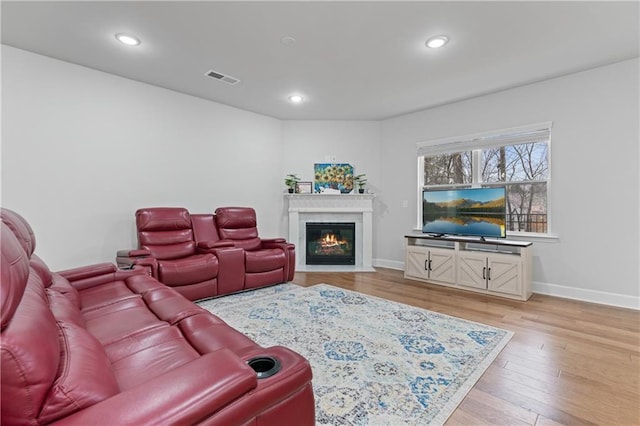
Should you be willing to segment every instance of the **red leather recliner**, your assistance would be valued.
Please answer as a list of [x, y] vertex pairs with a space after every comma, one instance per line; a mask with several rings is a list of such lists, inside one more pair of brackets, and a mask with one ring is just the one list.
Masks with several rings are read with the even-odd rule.
[[191, 216], [187, 209], [175, 207], [142, 208], [135, 212], [139, 250], [127, 251], [119, 251], [117, 261], [118, 265], [131, 264], [142, 264], [149, 268], [152, 276], [164, 284], [173, 288], [190, 300], [196, 300], [214, 296], [218, 294], [219, 261], [214, 252], [204, 252], [198, 251], [193, 234]]
[[256, 214], [254, 208], [244, 207], [224, 207], [216, 209], [214, 217], [219, 237], [224, 242], [232, 242], [235, 246], [245, 250], [245, 289], [249, 289], [293, 280], [295, 270], [295, 244], [287, 243], [284, 238], [261, 239], [258, 234]]

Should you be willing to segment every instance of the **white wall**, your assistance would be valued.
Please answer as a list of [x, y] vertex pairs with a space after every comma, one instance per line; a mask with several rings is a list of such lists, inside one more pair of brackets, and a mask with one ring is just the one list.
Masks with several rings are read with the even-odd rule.
[[[283, 121], [283, 175], [290, 173], [297, 174], [302, 180], [313, 181], [313, 163], [338, 162], [349, 163], [354, 166], [354, 173], [359, 174], [363, 173], [367, 174], [369, 188], [374, 193], [379, 184], [380, 158], [380, 122], [376, 121]], [[331, 157], [335, 157], [335, 161], [331, 161]]]
[[136, 246], [134, 214], [136, 208], [154, 206], [183, 206], [194, 212], [210, 212], [222, 205], [250, 205], [257, 209], [260, 232], [266, 237], [279, 236], [279, 207], [272, 202], [282, 193], [282, 125], [281, 121], [12, 48], [2, 47], [2, 205], [20, 213], [31, 223], [37, 235], [37, 253], [55, 270], [102, 261], [114, 261], [116, 249]]
[[[550, 212], [552, 216], [552, 232], [559, 236], [558, 241], [534, 241], [534, 291], [614, 304], [639, 307], [639, 171], [639, 59], [628, 61], [390, 119], [382, 122], [382, 157], [385, 165], [382, 172], [381, 196], [389, 207], [388, 214], [381, 218], [377, 257], [400, 264], [403, 260], [403, 234], [414, 227], [416, 222], [416, 142], [426, 141], [552, 120]], [[407, 209], [402, 207], [402, 200], [409, 200]]]
[[[348, 163], [354, 166], [354, 174], [367, 174], [367, 190], [374, 193], [378, 193], [381, 183], [380, 146], [380, 121], [283, 121], [283, 146], [282, 177], [290, 173], [295, 174], [304, 181], [314, 181], [314, 164], [329, 162]], [[284, 233], [288, 228], [287, 207], [285, 202], [283, 206], [282, 224]], [[374, 207], [378, 212], [381, 208], [380, 201], [376, 199]], [[374, 230], [374, 242], [376, 237]]]

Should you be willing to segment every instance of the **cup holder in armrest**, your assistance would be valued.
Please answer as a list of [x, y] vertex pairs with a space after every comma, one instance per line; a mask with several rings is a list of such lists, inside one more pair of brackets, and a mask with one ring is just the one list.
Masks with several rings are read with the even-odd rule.
[[256, 373], [258, 379], [261, 379], [273, 376], [275, 374], [280, 370], [281, 366], [280, 362], [276, 358], [269, 356], [261, 356], [259, 357], [255, 357], [247, 361], [248, 365], [253, 368]]

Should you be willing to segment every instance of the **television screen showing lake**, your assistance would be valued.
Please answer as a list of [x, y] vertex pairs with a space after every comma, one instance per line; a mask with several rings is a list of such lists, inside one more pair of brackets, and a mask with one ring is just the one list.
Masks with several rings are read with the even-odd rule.
[[454, 217], [442, 217], [435, 220], [425, 222], [422, 231], [426, 233], [446, 234], [475, 236], [498, 237], [502, 237], [504, 234], [505, 225], [504, 221], [497, 218], [467, 217], [468, 218]]
[[442, 190], [424, 190], [423, 195], [423, 218], [422, 229], [424, 233], [462, 235], [489, 237], [506, 237], [506, 191], [504, 187], [492, 187], [490, 188], [469, 188]]

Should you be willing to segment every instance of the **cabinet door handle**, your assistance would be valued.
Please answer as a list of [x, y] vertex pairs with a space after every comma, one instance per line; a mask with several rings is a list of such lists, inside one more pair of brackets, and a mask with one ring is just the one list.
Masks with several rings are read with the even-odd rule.
[[432, 261], [433, 260], [429, 259], [428, 266], [429, 271], [432, 271]]
[[425, 271], [428, 271], [429, 269], [428, 262], [430, 261], [427, 259], [425, 259], [424, 266]]
[[487, 273], [487, 279], [490, 280], [491, 280], [491, 269], [489, 266]]
[[486, 280], [486, 269], [488, 268], [484, 267], [483, 268], [483, 280]]

